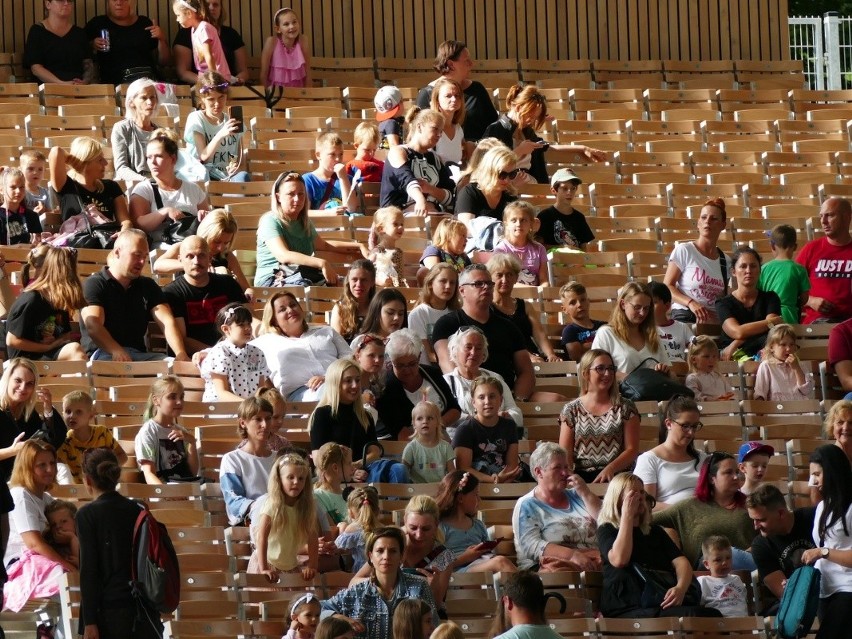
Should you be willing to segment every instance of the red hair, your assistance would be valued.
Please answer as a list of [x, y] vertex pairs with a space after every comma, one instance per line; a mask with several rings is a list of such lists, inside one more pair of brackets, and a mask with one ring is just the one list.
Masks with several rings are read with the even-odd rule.
[[[732, 455], [722, 452], [715, 452], [706, 458], [700, 469], [696, 487], [694, 493], [695, 498], [704, 503], [710, 503], [714, 501], [715, 489], [711, 481], [716, 475], [722, 462], [729, 459], [737, 461]], [[742, 492], [738, 490], [734, 499], [735, 504], [739, 509], [745, 506], [746, 497]]]

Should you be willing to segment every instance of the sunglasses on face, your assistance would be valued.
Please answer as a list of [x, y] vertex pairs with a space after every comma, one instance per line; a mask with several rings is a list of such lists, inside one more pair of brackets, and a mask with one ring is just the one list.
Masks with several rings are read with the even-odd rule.
[[499, 179], [503, 180], [516, 178], [520, 171], [520, 169], [515, 169], [511, 171], [500, 171], [498, 174]]
[[589, 369], [595, 372], [599, 375], [603, 375], [605, 373], [613, 374], [617, 371], [617, 367], [613, 365], [597, 365]]
[[216, 92], [223, 93], [228, 89], [230, 85], [228, 82], [225, 82], [217, 85], [205, 86], [199, 87], [199, 94], [206, 95], [212, 92]]

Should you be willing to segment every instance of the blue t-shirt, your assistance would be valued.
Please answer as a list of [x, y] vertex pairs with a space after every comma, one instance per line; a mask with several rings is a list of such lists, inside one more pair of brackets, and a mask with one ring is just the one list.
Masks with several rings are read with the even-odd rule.
[[592, 344], [598, 329], [607, 323], [599, 320], [592, 320], [593, 328], [588, 328], [572, 323], [565, 326], [563, 330], [561, 340], [563, 348], [567, 350], [567, 344], [578, 342], [582, 344]]
[[457, 557], [471, 546], [488, 541], [488, 535], [485, 523], [478, 519], [473, 519], [473, 525], [467, 530], [462, 530], [440, 522], [439, 526], [445, 536], [444, 545]]
[[[310, 205], [310, 209], [335, 209], [343, 205], [340, 183], [336, 175], [332, 178], [333, 183], [330, 194], [324, 198], [329, 181], [324, 180], [312, 173], [307, 173], [302, 176], [305, 183], [306, 190]], [[326, 200], [326, 204], [322, 207], [320, 207], [323, 200]]]

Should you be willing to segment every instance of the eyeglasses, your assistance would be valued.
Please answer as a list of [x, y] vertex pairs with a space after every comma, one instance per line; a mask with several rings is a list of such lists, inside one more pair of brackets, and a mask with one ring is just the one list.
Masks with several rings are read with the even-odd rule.
[[217, 92], [224, 93], [229, 87], [231, 83], [225, 82], [220, 84], [200, 87], [198, 90], [201, 95], [206, 95], [212, 92]]
[[630, 303], [627, 304], [633, 309], [633, 311], [637, 313], [642, 312], [650, 312], [651, 306], [649, 305], [645, 305]]
[[458, 285], [461, 287], [466, 286], [471, 286], [477, 289], [489, 289], [494, 287], [494, 283], [490, 281], [482, 280], [470, 282]]
[[419, 359], [409, 362], [404, 362], [397, 360], [392, 360], [391, 364], [394, 369], [414, 369], [418, 367], [420, 362], [419, 363]]
[[520, 169], [515, 169], [511, 171], [500, 171], [498, 174], [499, 179], [503, 180], [516, 178], [520, 171]]
[[670, 420], [679, 426], [685, 431], [689, 431], [696, 432], [702, 429], [704, 425], [700, 421], [693, 424], [684, 424], [679, 422], [675, 420]]
[[598, 365], [588, 369], [593, 371], [602, 376], [605, 373], [613, 374], [617, 371], [617, 367], [613, 365]]

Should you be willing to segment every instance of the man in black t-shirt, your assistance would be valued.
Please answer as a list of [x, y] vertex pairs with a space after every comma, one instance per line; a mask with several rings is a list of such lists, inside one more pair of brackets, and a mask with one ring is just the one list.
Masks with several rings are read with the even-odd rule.
[[768, 602], [761, 614], [769, 615], [774, 614], [784, 589], [785, 582], [796, 568], [802, 565], [801, 556], [804, 551], [815, 547], [812, 537], [815, 509], [811, 507], [798, 508], [791, 512], [787, 508], [783, 495], [773, 484], [763, 484], [748, 496], [746, 503], [747, 508], [756, 530], [760, 533], [753, 541], [751, 550], [759, 573], [759, 579], [775, 598]]
[[183, 240], [180, 245], [180, 259], [185, 272], [164, 288], [165, 297], [171, 307], [179, 330], [184, 338], [189, 355], [214, 345], [221, 337], [215, 320], [220, 309], [232, 302], [245, 303], [245, 296], [236, 280], [229, 275], [213, 273], [209, 272], [210, 262], [210, 250], [206, 240], [198, 236], [192, 236]]

